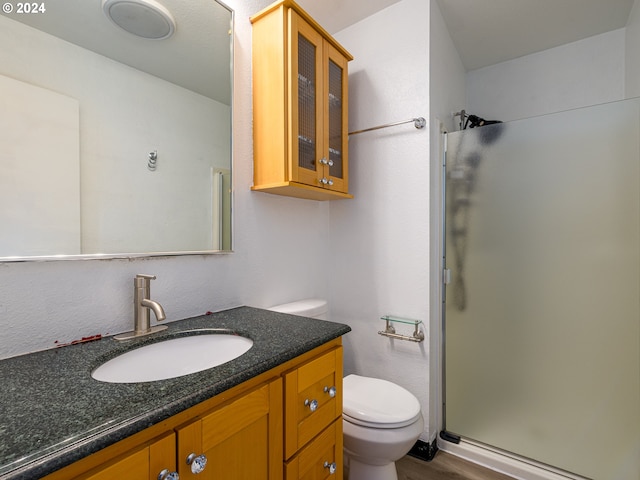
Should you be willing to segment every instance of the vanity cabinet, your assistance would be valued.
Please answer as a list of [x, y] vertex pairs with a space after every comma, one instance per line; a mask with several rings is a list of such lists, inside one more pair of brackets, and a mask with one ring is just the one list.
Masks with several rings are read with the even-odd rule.
[[348, 191], [348, 63], [353, 57], [304, 11], [292, 0], [280, 0], [251, 18], [253, 45], [252, 63], [253, 73], [254, 190], [283, 195], [319, 200], [353, 198]]
[[[193, 478], [202, 479], [231, 479], [280, 480], [282, 471], [281, 462], [282, 410], [281, 380], [278, 379], [221, 407], [177, 429], [177, 442], [178, 472], [181, 480]], [[192, 457], [194, 464], [203, 453], [208, 461], [200, 474], [196, 468], [195, 473], [187, 462]]]
[[[111, 456], [110, 448], [51, 475], [46, 479], [103, 480], [122, 478], [159, 480], [165, 478], [173, 480], [168, 474], [176, 472], [181, 480], [195, 478], [200, 480], [213, 479], [235, 479], [282, 480], [282, 379], [276, 378], [268, 383], [229, 400], [210, 410], [195, 414], [188, 414], [189, 420], [174, 426], [171, 430], [150, 441], [137, 445], [135, 440], [127, 439], [113, 446], [126, 452], [109, 460], [100, 460]], [[179, 421], [185, 415], [180, 415], [153, 428], [166, 428]], [[82, 470], [89, 460], [98, 465], [80, 474], [75, 474], [76, 470]], [[207, 458], [205, 465], [199, 469], [203, 458]], [[166, 472], [167, 476], [163, 477], [161, 472]]]
[[172, 431], [160, 437], [144, 444], [133, 451], [117, 457], [79, 476], [71, 477], [80, 480], [111, 480], [119, 478], [151, 479], [155, 480], [160, 477], [160, 471], [176, 472], [175, 445], [175, 435]]
[[[47, 476], [45, 480], [105, 480], [114, 478], [159, 479], [162, 471], [179, 473], [179, 479], [225, 479], [278, 480], [335, 478], [342, 479], [342, 341], [337, 338], [238, 385]], [[194, 473], [186, 459], [196, 463], [203, 453], [207, 460], [202, 473]]]
[[284, 375], [285, 391], [285, 480], [311, 480], [327, 478], [342, 478], [343, 461], [342, 422], [342, 348], [337, 348], [305, 363]]

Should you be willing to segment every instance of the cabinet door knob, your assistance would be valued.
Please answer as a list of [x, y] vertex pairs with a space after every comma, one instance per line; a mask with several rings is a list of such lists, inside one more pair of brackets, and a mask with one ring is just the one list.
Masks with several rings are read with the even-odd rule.
[[327, 163], [327, 165], [331, 167], [331, 166], [335, 165], [334, 164], [333, 160], [329, 159], [326, 163]]
[[206, 467], [207, 459], [205, 455], [203, 454], [196, 456], [196, 453], [191, 453], [186, 460], [187, 465], [190, 465], [193, 474], [198, 474], [202, 472]]
[[319, 179], [319, 183], [326, 185], [329, 181], [326, 177], [321, 178], [323, 179]]
[[330, 179], [326, 182], [326, 183], [331, 186], [332, 185], [334, 184], [334, 181]]
[[324, 158], [320, 159], [319, 163], [324, 165], [328, 165], [328, 163], [327, 159], [323, 157]]
[[318, 409], [318, 401], [314, 399], [314, 400], [305, 399], [304, 404], [304, 405], [309, 407], [310, 411], [313, 412]]
[[330, 463], [327, 461], [325, 461], [323, 466], [324, 468], [328, 468], [330, 474], [334, 474], [336, 472], [337, 468], [337, 466], [335, 462]]
[[325, 386], [323, 391], [329, 394], [330, 398], [334, 398], [336, 395], [337, 391], [335, 386], [330, 386], [332, 387]]
[[163, 469], [158, 475], [158, 480], [179, 480], [179, 476], [177, 472], [171, 472], [167, 469]]

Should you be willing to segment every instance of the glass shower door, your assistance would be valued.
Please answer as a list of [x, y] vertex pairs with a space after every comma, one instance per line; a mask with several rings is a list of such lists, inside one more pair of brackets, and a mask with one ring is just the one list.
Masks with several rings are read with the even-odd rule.
[[445, 223], [446, 267], [452, 274], [446, 289], [445, 326], [445, 428], [450, 433], [592, 479], [639, 480], [640, 461], [640, 101], [636, 99], [447, 134]]

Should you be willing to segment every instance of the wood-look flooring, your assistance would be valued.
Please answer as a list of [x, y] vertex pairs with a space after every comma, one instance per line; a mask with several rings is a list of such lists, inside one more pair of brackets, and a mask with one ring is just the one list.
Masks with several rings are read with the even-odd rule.
[[398, 480], [513, 480], [512, 477], [490, 470], [455, 456], [442, 451], [438, 451], [434, 459], [428, 462], [408, 456], [406, 456], [396, 463], [398, 475]]

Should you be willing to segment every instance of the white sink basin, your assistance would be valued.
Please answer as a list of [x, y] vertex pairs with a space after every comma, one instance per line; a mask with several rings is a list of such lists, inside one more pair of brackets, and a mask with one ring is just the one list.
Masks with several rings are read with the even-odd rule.
[[122, 354], [104, 363], [92, 372], [92, 377], [97, 380], [110, 383], [133, 383], [154, 381], [178, 377], [215, 367], [239, 357], [250, 349], [254, 343], [251, 339], [231, 334], [199, 334], [165, 340], [157, 343], [146, 345]]

